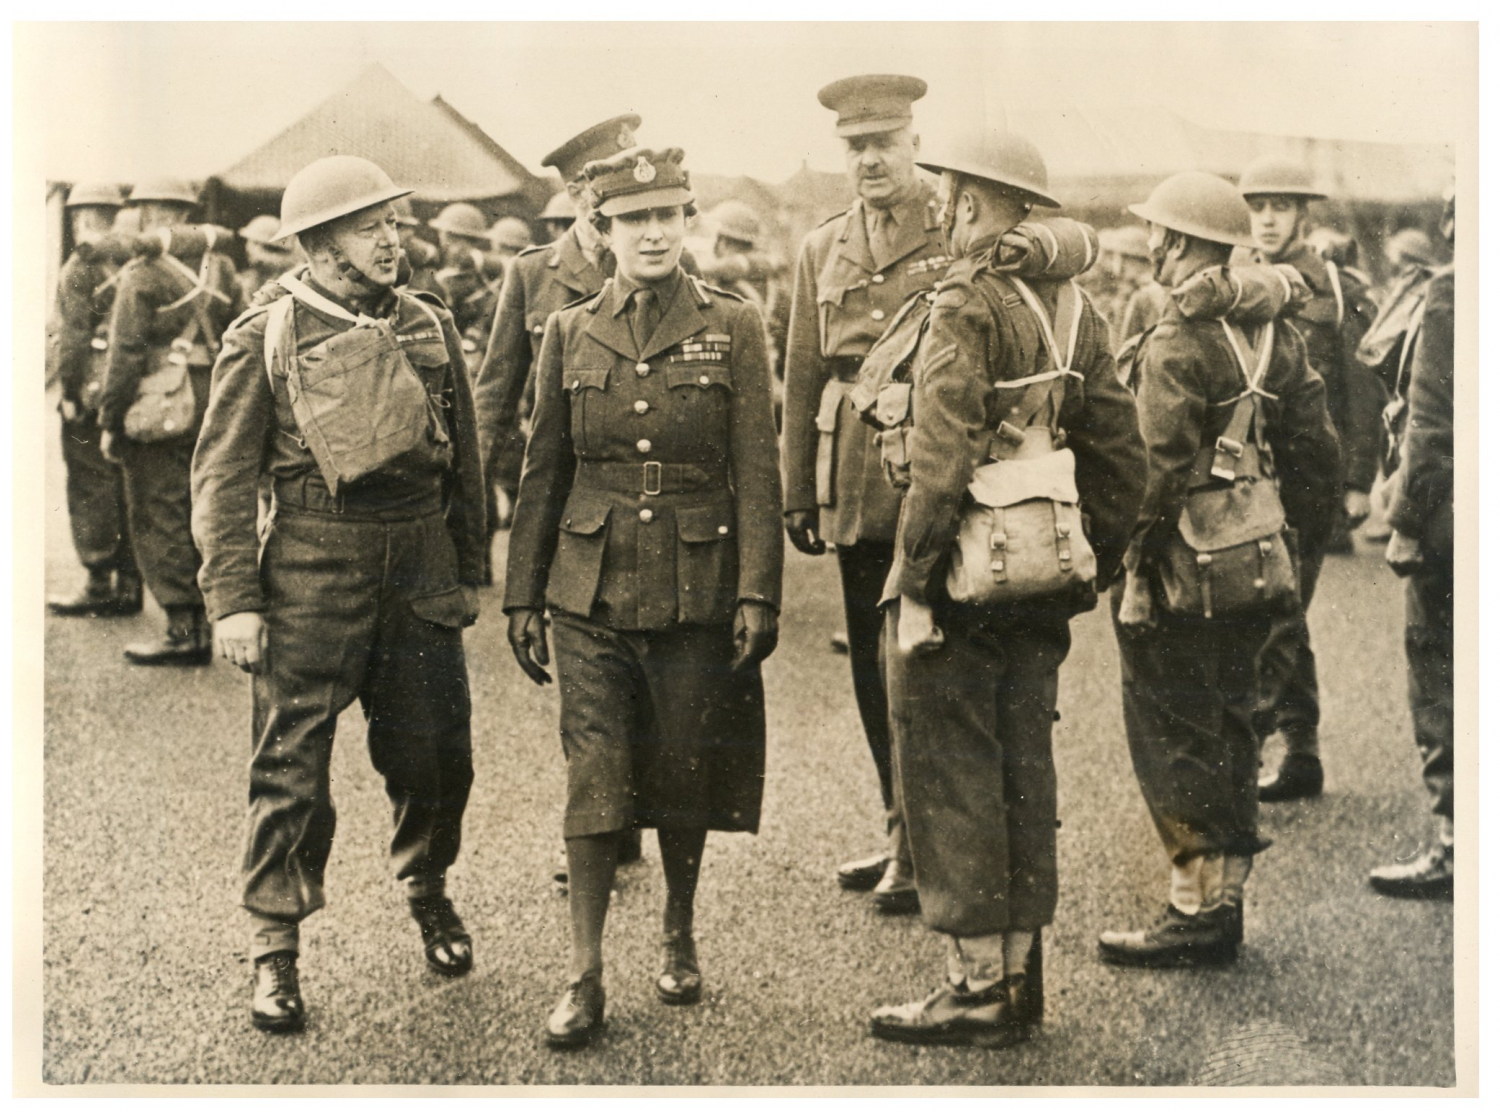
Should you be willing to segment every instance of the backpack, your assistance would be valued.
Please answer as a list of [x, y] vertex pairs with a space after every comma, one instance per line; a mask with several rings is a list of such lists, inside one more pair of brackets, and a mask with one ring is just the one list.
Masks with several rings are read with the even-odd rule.
[[[1188, 495], [1175, 533], [1158, 568], [1169, 613], [1214, 618], [1289, 606], [1298, 599], [1297, 576], [1284, 535], [1286, 523], [1269, 447], [1263, 431], [1262, 399], [1272, 396], [1261, 388], [1273, 353], [1275, 320], [1263, 326], [1257, 344], [1252, 346], [1239, 327], [1219, 319], [1247, 387], [1235, 400], [1230, 422], [1214, 444], [1201, 446], [1195, 460]], [[1255, 355], [1253, 370], [1246, 356], [1247, 351]]]
[[[274, 391], [274, 372], [279, 370], [285, 378], [294, 419], [332, 495], [337, 495], [339, 487], [369, 475], [411, 451], [436, 447], [440, 454], [451, 454], [446, 428], [422, 380], [408, 359], [407, 348], [435, 347], [442, 351], [424, 354], [424, 364], [447, 364], [448, 356], [440, 319], [423, 300], [411, 297], [431, 321], [432, 329], [399, 336], [389, 321], [350, 313], [288, 272], [278, 282], [289, 293], [270, 303], [264, 345], [265, 366]], [[294, 305], [296, 300], [353, 325], [300, 355], [296, 343]]]
[[[992, 605], [1064, 591], [1078, 585], [1091, 585], [1097, 573], [1096, 557], [1083, 529], [1073, 452], [1066, 446], [1058, 423], [1068, 377], [1083, 378], [1072, 369], [1085, 298], [1072, 280], [1058, 288], [1055, 331], [1035, 293], [1017, 275], [1004, 276], [1036, 317], [1054, 368], [1000, 386], [1027, 388], [991, 441], [992, 461], [976, 468], [951, 554], [945, 590], [953, 601], [971, 605]], [[1058, 345], [1058, 336], [1066, 337], [1066, 351]]]
[[218, 333], [207, 312], [207, 299], [224, 296], [211, 286], [215, 255], [207, 250], [196, 273], [176, 258], [165, 254], [159, 259], [177, 270], [192, 283], [188, 291], [176, 300], [158, 309], [158, 313], [168, 312], [191, 303], [193, 314], [179, 335], [165, 347], [153, 347], [149, 352], [149, 371], [141, 378], [135, 399], [123, 418], [123, 433], [132, 440], [145, 443], [160, 442], [191, 433], [198, 409], [189, 369], [210, 369], [219, 348]]

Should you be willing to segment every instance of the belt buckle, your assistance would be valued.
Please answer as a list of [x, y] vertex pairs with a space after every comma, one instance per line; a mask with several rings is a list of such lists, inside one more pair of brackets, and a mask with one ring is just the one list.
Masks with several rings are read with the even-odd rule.
[[662, 482], [662, 463], [655, 461], [644, 462], [642, 467], [643, 473], [642, 479], [643, 489], [643, 494], [647, 496], [655, 496], [660, 495]]

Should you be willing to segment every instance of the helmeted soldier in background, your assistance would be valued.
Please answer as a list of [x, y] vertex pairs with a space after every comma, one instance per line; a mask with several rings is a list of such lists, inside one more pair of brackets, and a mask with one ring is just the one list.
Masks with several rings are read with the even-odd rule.
[[[1436, 270], [1429, 282], [1419, 323], [1409, 328], [1416, 332], [1413, 356], [1396, 387], [1396, 413], [1401, 416], [1400, 463], [1391, 480], [1388, 519], [1393, 532], [1385, 555], [1392, 569], [1407, 580], [1405, 638], [1411, 715], [1425, 782], [1439, 833], [1416, 857], [1372, 870], [1369, 883], [1379, 892], [1400, 897], [1452, 897], [1454, 861], [1453, 755], [1454, 751], [1453, 649], [1454, 589], [1454, 270], [1451, 264]], [[1451, 191], [1445, 201], [1443, 232], [1451, 247], [1455, 229], [1456, 201]]]
[[853, 207], [811, 231], [802, 243], [795, 269], [785, 371], [783, 463], [786, 529], [793, 546], [806, 555], [822, 555], [830, 543], [836, 548], [842, 586], [849, 653], [858, 710], [880, 782], [889, 839], [885, 853], [841, 865], [837, 878], [846, 889], [874, 890], [875, 905], [883, 912], [911, 913], [918, 907], [905, 831], [894, 794], [886, 693], [879, 662], [882, 617], [878, 604], [892, 564], [899, 497], [886, 482], [871, 435], [847, 400], [863, 359], [908, 297], [934, 286], [950, 262], [931, 190], [920, 182], [914, 168], [920, 142], [912, 127], [912, 103], [926, 94], [926, 82], [899, 75], [866, 75], [839, 80], [819, 90], [819, 102], [838, 114], [835, 132], [844, 141], [849, 181], [858, 198]]
[[1292, 321], [1305, 339], [1308, 361], [1326, 385], [1327, 406], [1343, 447], [1340, 466], [1345, 516], [1335, 519], [1328, 540], [1303, 536], [1297, 542], [1303, 611], [1276, 618], [1260, 660], [1261, 696], [1257, 706], [1257, 729], [1263, 741], [1278, 732], [1287, 750], [1277, 769], [1266, 774], [1260, 787], [1262, 800], [1275, 801], [1320, 795], [1323, 783], [1318, 736], [1320, 717], [1316, 665], [1305, 615], [1314, 595], [1325, 552], [1350, 551], [1350, 531], [1370, 514], [1369, 494], [1377, 472], [1382, 392], [1373, 375], [1355, 360], [1355, 352], [1372, 319], [1373, 308], [1360, 281], [1347, 270], [1323, 258], [1306, 239], [1309, 202], [1326, 198], [1306, 166], [1276, 156], [1254, 161], [1240, 177], [1239, 190], [1252, 211], [1253, 243], [1263, 261], [1294, 266], [1314, 294]]
[[[109, 333], [107, 372], [99, 409], [102, 453], [123, 465], [132, 538], [147, 587], [168, 616], [164, 639], [126, 647], [125, 657], [140, 665], [203, 665], [211, 660], [210, 631], [196, 577], [200, 563], [190, 527], [190, 467], [194, 444], [208, 401], [211, 369], [223, 331], [242, 306], [233, 263], [214, 248], [217, 236], [210, 227], [202, 252], [181, 258], [168, 251], [151, 258], [137, 258], [120, 271]], [[183, 225], [198, 201], [188, 185], [172, 179], [137, 183], [128, 200], [140, 207], [142, 231], [170, 240], [172, 227]]]
[[[1261, 600], [1236, 613], [1225, 599], [1234, 567], [1215, 568], [1209, 540], [1198, 543], [1193, 583], [1203, 602], [1173, 601], [1170, 587], [1183, 585], [1177, 560], [1188, 547], [1187, 530], [1260, 548], [1259, 584], [1269, 595], [1268, 564], [1284, 526], [1319, 541], [1338, 504], [1338, 443], [1325, 406], [1323, 383], [1308, 362], [1301, 335], [1282, 321], [1236, 321], [1228, 308], [1191, 316], [1170, 299], [1159, 322], [1142, 337], [1130, 371], [1147, 458], [1146, 494], [1125, 558], [1126, 577], [1111, 593], [1120, 652], [1125, 725], [1136, 775], [1171, 864], [1169, 899], [1161, 919], [1148, 928], [1100, 935], [1099, 952], [1107, 963], [1151, 967], [1192, 966], [1233, 960], [1243, 936], [1243, 890], [1255, 855], [1268, 846], [1259, 836], [1256, 780], [1259, 742], [1253, 722], [1257, 689], [1256, 661], [1271, 623]], [[1233, 186], [1215, 175], [1191, 171], [1170, 177], [1130, 211], [1148, 223], [1156, 279], [1169, 291], [1204, 273], [1224, 273], [1233, 247], [1251, 244], [1250, 213]], [[1251, 526], [1237, 506], [1206, 526], [1184, 515], [1199, 492], [1244, 496], [1279, 484], [1280, 507]], [[1289, 610], [1297, 605], [1291, 550], [1283, 540], [1281, 589]]]
[[446, 299], [443, 288], [437, 277], [437, 270], [441, 261], [441, 254], [437, 246], [419, 236], [418, 232], [424, 224], [416, 218], [409, 197], [401, 197], [394, 201], [402, 248], [411, 274], [404, 286], [412, 293], [425, 292]]
[[551, 196], [538, 218], [545, 230], [547, 243], [555, 241], [568, 231], [576, 219], [575, 209], [568, 193], [565, 189]]
[[130, 537], [124, 477], [120, 466], [105, 459], [101, 453], [98, 413], [108, 351], [108, 322], [115, 296], [118, 266], [96, 243], [107, 236], [125, 199], [113, 184], [81, 183], [72, 188], [64, 205], [76, 250], [60, 270], [56, 306], [56, 361], [69, 518], [75, 549], [87, 575], [84, 587], [74, 594], [48, 600], [49, 611], [62, 616], [114, 616], [138, 613], [142, 607], [141, 579]]
[[[459, 202], [448, 205], [427, 225], [437, 233], [442, 266], [437, 273], [437, 279], [442, 286], [445, 300], [453, 314], [461, 335], [467, 337], [469, 328], [479, 322], [486, 295], [484, 255], [490, 247], [489, 226], [482, 212], [471, 203]], [[479, 357], [483, 353], [470, 338], [464, 350]]]
[[[999, 1049], [1025, 1040], [1042, 1016], [1041, 930], [1053, 921], [1057, 898], [1057, 797], [1051, 748], [1059, 670], [1070, 646], [1069, 619], [1096, 604], [1095, 581], [1084, 574], [1084, 550], [1093, 545], [1099, 586], [1107, 586], [1119, 565], [1142, 492], [1145, 461], [1131, 396], [1118, 381], [1107, 324], [1073, 280], [1024, 280], [998, 266], [1002, 239], [1037, 206], [1054, 207], [1041, 154], [1020, 136], [977, 131], [918, 164], [940, 175], [945, 235], [955, 260], [939, 283], [912, 364], [907, 450], [910, 484], [902, 504], [892, 571], [883, 590], [885, 658], [899, 800], [908, 832], [923, 920], [950, 940], [945, 984], [924, 1000], [874, 1011], [870, 1029], [878, 1037], [919, 1044], [968, 1044]], [[952, 592], [955, 545], [983, 468], [1012, 486], [1049, 464], [1060, 464], [1088, 538], [1071, 540], [1052, 500], [1028, 502], [1045, 510], [1043, 548], [1060, 578], [1042, 590], [1001, 602], [963, 602]], [[986, 560], [984, 582], [1004, 578], [1013, 551]], [[1015, 547], [1023, 543], [1020, 527], [1002, 515]]]
[[[310, 262], [304, 278], [283, 277], [284, 295], [251, 310], [230, 328], [214, 372], [214, 393], [193, 463], [194, 532], [203, 552], [202, 585], [214, 616], [218, 651], [253, 676], [249, 823], [243, 865], [243, 903], [251, 917], [252, 1022], [267, 1031], [300, 1028], [304, 1012], [297, 971], [300, 922], [324, 905], [324, 874], [335, 831], [328, 773], [337, 719], [358, 698], [367, 717], [369, 752], [395, 810], [390, 857], [422, 936], [426, 962], [443, 976], [462, 976], [474, 962], [470, 939], [446, 894], [446, 874], [456, 859], [472, 776], [468, 682], [461, 633], [477, 617], [483, 541], [482, 484], [468, 378], [453, 318], [436, 298], [398, 290], [399, 242], [393, 200], [407, 193], [368, 159], [333, 155], [302, 168], [286, 187], [279, 238], [295, 237]], [[264, 483], [274, 497], [269, 520], [257, 533], [257, 496]]]
[[279, 219], [272, 215], [262, 214], [255, 217], [237, 232], [244, 242], [248, 268], [238, 275], [243, 304], [248, 305], [257, 292], [297, 264], [298, 257], [294, 247], [275, 241], [274, 237], [280, 224]]
[[759, 214], [746, 203], [732, 198], [720, 204], [707, 215], [715, 234], [714, 254], [701, 265], [705, 277], [755, 304], [767, 328], [767, 349], [773, 376], [772, 390], [778, 429], [780, 429], [784, 397], [783, 364], [790, 313], [790, 297], [784, 264], [769, 253], [762, 220]]

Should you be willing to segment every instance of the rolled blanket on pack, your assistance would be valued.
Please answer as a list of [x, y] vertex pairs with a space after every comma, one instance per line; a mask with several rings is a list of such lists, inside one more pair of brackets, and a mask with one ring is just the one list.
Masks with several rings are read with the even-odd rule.
[[1090, 269], [1098, 260], [1100, 249], [1098, 234], [1092, 226], [1066, 217], [1033, 218], [1016, 226], [1001, 237], [995, 249], [994, 266], [998, 271], [1016, 274], [1026, 279], [1063, 280], [1077, 277]]
[[1193, 320], [1224, 318], [1233, 323], [1250, 325], [1267, 322], [1284, 315], [1296, 313], [1312, 296], [1312, 292], [1295, 268], [1287, 265], [1249, 264], [1203, 270], [1171, 291], [1170, 295], [1185, 318]]

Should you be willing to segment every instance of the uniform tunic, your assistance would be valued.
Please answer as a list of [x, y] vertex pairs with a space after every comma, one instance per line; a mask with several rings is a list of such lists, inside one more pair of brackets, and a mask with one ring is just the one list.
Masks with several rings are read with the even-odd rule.
[[890, 570], [899, 498], [886, 482], [873, 436], [847, 399], [861, 363], [908, 297], [934, 286], [950, 262], [933, 195], [925, 187], [912, 198], [890, 210], [894, 225], [885, 237], [879, 259], [872, 245], [870, 224], [880, 216], [860, 199], [845, 213], [812, 230], [803, 241], [795, 268], [785, 370], [782, 459], [788, 512], [818, 510], [818, 536], [837, 546], [851, 671], [858, 710], [880, 783], [890, 828], [897, 824], [887, 699], [880, 656], [882, 616], [876, 604]]
[[[196, 580], [200, 560], [191, 533], [190, 467], [195, 439], [208, 402], [211, 365], [223, 332], [241, 308], [233, 266], [225, 256], [209, 253], [207, 289], [186, 303], [180, 302], [196, 285], [170, 258], [138, 259], [120, 270], [110, 329], [108, 367], [100, 403], [99, 428], [112, 433], [123, 463], [132, 538], [146, 584], [160, 605], [167, 610], [201, 609], [203, 602]], [[187, 361], [196, 408], [190, 428], [179, 437], [153, 442], [137, 442], [124, 436], [124, 417], [137, 397], [141, 379], [164, 361], [168, 346], [188, 330], [201, 304], [205, 324]], [[181, 265], [195, 275], [203, 264], [202, 255], [181, 259]]]
[[662, 318], [639, 347], [630, 326], [633, 284], [611, 280], [596, 297], [558, 312], [548, 321], [537, 373], [537, 400], [512, 530], [504, 601], [506, 610], [550, 608], [555, 619], [563, 746], [568, 759], [569, 793], [564, 832], [570, 837], [640, 826], [756, 830], [764, 762], [764, 713], [759, 668], [728, 677], [734, 613], [742, 600], [779, 605], [782, 564], [781, 505], [762, 326], [752, 307], [679, 271], [657, 289]]
[[92, 572], [108, 575], [112, 571], [139, 577], [128, 526], [124, 471], [100, 454], [97, 404], [103, 385], [98, 346], [107, 345], [107, 327], [114, 299], [117, 273], [98, 250], [85, 246], [68, 259], [59, 276], [56, 307], [57, 329], [57, 367], [62, 399], [77, 409], [73, 419], [62, 418], [62, 438], [70, 528], [79, 561]]
[[[955, 936], [981, 936], [1012, 929], [1035, 930], [1051, 922], [1056, 904], [1056, 792], [1051, 750], [1058, 669], [1070, 648], [1069, 617], [1095, 602], [1091, 586], [989, 608], [953, 603], [944, 589], [949, 557], [974, 469], [988, 461], [992, 435], [1027, 391], [1002, 384], [1054, 368], [1037, 323], [1014, 289], [982, 264], [994, 242], [988, 240], [955, 264], [941, 283], [913, 366], [911, 483], [902, 506], [893, 569], [885, 587], [887, 609], [885, 643], [900, 800], [907, 824], [924, 920], [934, 929]], [[1076, 481], [1102, 586], [1117, 569], [1141, 494], [1145, 464], [1132, 401], [1116, 376], [1107, 323], [1086, 303], [1072, 366], [1081, 378], [1068, 377], [1058, 422], [1076, 459]], [[933, 654], [902, 653], [897, 642], [898, 595], [929, 603], [946, 642]], [[1055, 310], [1058, 285], [1037, 280], [1031, 285], [1050, 316]]]
[[1393, 478], [1388, 519], [1394, 529], [1420, 542], [1425, 564], [1407, 580], [1406, 641], [1409, 695], [1414, 728], [1433, 811], [1450, 822], [1453, 816], [1453, 604], [1454, 380], [1454, 275], [1451, 266], [1437, 271], [1429, 285], [1406, 394], [1408, 413], [1400, 466]]
[[[331, 495], [296, 425], [283, 370], [268, 377], [264, 356], [268, 311], [256, 307], [226, 334], [193, 467], [194, 531], [204, 557], [201, 583], [213, 618], [251, 610], [265, 616], [266, 666], [253, 677], [250, 807], [243, 871], [243, 904], [254, 913], [288, 922], [298, 922], [324, 904], [323, 877], [336, 825], [328, 772], [337, 717], [358, 698], [369, 721], [368, 744], [373, 764], [384, 778], [396, 820], [390, 851], [396, 876], [424, 889], [439, 882], [458, 854], [462, 817], [472, 779], [468, 687], [460, 627], [473, 621], [465, 590], [480, 583], [483, 569], [483, 499], [470, 392], [457, 333], [447, 312], [434, 306], [439, 328], [415, 296], [390, 294], [370, 312], [391, 321], [412, 367], [425, 384], [448, 437], [447, 445], [433, 441]], [[299, 303], [294, 308], [297, 349], [302, 354], [351, 327], [348, 322]], [[262, 481], [268, 481], [275, 500], [269, 524], [257, 535], [257, 504]]]
[[[1159, 323], [1142, 338], [1132, 377], [1148, 459], [1146, 492], [1125, 562], [1150, 582], [1156, 628], [1134, 635], [1117, 622], [1123, 586], [1115, 587], [1112, 606], [1120, 648], [1125, 724], [1135, 770], [1152, 817], [1170, 856], [1179, 863], [1203, 854], [1255, 854], [1259, 849], [1257, 783], [1259, 740], [1252, 723], [1256, 694], [1256, 657], [1271, 623], [1263, 614], [1208, 619], [1168, 614], [1156, 571], [1175, 532], [1186, 501], [1199, 447], [1213, 444], [1226, 427], [1246, 381], [1217, 319], [1187, 319], [1170, 300]], [[1275, 397], [1262, 401], [1265, 436], [1271, 448], [1288, 525], [1300, 536], [1320, 538], [1339, 503], [1338, 441], [1326, 408], [1323, 381], [1308, 364], [1301, 335], [1279, 321], [1264, 388]]]

